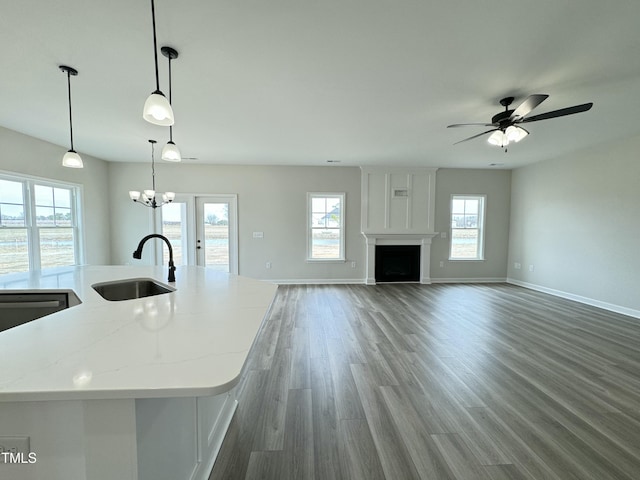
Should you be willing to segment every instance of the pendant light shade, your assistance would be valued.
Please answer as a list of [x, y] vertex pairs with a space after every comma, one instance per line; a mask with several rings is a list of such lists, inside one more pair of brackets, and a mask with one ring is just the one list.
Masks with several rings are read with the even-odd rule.
[[[182, 160], [180, 151], [173, 141], [173, 135], [172, 126], [169, 126], [170, 137], [168, 143], [163, 147], [161, 155], [162, 160], [173, 162], [179, 162]], [[171, 62], [178, 57], [178, 52], [174, 49], [164, 45], [161, 49], [161, 53], [168, 58], [169, 88], [169, 103], [172, 104], [172, 77]]]
[[143, 118], [152, 124], [164, 126], [170, 126], [174, 124], [174, 115], [170, 103], [160, 90], [159, 81], [156, 34], [155, 13], [155, 7], [154, 0], [151, 0], [154, 54], [156, 88], [147, 99], [144, 105], [143, 112]]
[[161, 158], [166, 161], [175, 162], [181, 162], [181, 155], [178, 147], [173, 141], [169, 141], [163, 148]]
[[148, 97], [144, 105], [143, 114], [143, 118], [150, 123], [162, 126], [170, 126], [174, 124], [174, 118], [172, 109], [170, 103], [161, 91], [157, 90]]
[[61, 71], [67, 74], [68, 92], [69, 121], [70, 127], [70, 149], [63, 157], [62, 164], [64, 167], [75, 168], [83, 168], [83, 162], [79, 154], [74, 150], [73, 139], [72, 107], [71, 106], [71, 95], [70, 76], [78, 76], [78, 71], [71, 67], [63, 65], [59, 66]]
[[75, 168], [83, 168], [83, 162], [79, 154], [73, 150], [69, 150], [63, 157], [62, 164], [64, 167]]

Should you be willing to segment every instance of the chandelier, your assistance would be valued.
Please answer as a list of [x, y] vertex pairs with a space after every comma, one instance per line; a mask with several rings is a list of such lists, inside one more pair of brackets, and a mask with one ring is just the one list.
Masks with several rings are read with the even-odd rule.
[[[151, 145], [151, 155], [152, 163], [151, 161], [152, 175], [152, 189], [143, 190], [142, 193], [139, 191], [129, 191], [129, 198], [135, 202], [154, 209], [160, 207], [165, 204], [170, 203], [175, 199], [175, 192], [167, 192], [163, 194], [156, 192], [155, 187], [155, 173], [154, 146], [156, 141], [150, 139], [149, 142]], [[162, 201], [158, 202], [155, 198], [161, 195]]]

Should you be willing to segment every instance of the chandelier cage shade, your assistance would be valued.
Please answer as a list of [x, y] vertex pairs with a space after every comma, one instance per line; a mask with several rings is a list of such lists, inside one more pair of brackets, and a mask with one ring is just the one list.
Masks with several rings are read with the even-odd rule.
[[63, 167], [76, 168], [83, 168], [83, 161], [79, 154], [74, 150], [73, 135], [72, 110], [71, 97], [71, 89], [70, 76], [78, 76], [78, 71], [71, 67], [62, 65], [58, 67], [62, 72], [67, 74], [68, 94], [69, 125], [70, 129], [70, 150], [63, 156], [62, 163]]
[[[154, 150], [155, 140], [148, 140], [151, 145], [152, 171], [152, 189], [146, 189], [141, 192], [133, 190], [129, 191], [129, 196], [132, 201], [153, 209], [160, 207], [165, 204], [170, 203], [175, 199], [175, 192], [167, 192], [160, 194], [156, 191], [155, 180], [155, 171]], [[163, 201], [159, 202], [155, 199], [160, 195]]]
[[[162, 160], [173, 162], [179, 162], [182, 160], [180, 150], [174, 142], [173, 139], [173, 128], [170, 124], [169, 129], [169, 142], [163, 147], [161, 155]], [[169, 103], [172, 104], [172, 75], [171, 62], [180, 56], [177, 51], [171, 47], [163, 46], [161, 49], [161, 53], [168, 58], [169, 97]]]
[[156, 88], [147, 99], [144, 105], [143, 112], [143, 118], [148, 122], [156, 125], [165, 126], [170, 126], [174, 124], [174, 117], [172, 108], [170, 103], [160, 90], [158, 64], [155, 13], [155, 5], [154, 0], [151, 0], [152, 25], [153, 29], [153, 42], [154, 54], [155, 72]]

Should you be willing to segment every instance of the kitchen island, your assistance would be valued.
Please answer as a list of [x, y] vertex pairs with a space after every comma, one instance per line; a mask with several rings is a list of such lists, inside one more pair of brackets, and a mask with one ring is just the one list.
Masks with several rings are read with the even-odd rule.
[[[237, 404], [234, 388], [239, 379], [248, 354], [276, 292], [276, 285], [198, 267], [178, 267], [175, 283], [167, 284], [167, 267], [87, 266], [56, 270], [42, 274], [0, 276], [0, 292], [72, 291], [81, 303], [0, 333], [0, 446], [3, 441], [10, 447], [28, 436], [30, 457], [23, 456], [24, 463], [0, 464], [0, 477], [18, 480], [57, 479], [207, 479]], [[93, 289], [92, 285], [131, 278], [149, 278], [175, 289], [168, 293], [121, 301], [108, 301]]]

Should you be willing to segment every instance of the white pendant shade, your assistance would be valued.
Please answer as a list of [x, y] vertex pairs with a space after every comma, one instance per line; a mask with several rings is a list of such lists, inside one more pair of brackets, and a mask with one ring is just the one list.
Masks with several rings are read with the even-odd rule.
[[129, 191], [129, 195], [131, 200], [136, 201], [139, 199], [140, 199], [140, 195], [141, 195], [139, 191]]
[[75, 168], [83, 168], [83, 162], [81, 158], [78, 153], [73, 150], [69, 150], [63, 157], [62, 162], [63, 167]]
[[144, 105], [143, 114], [143, 118], [147, 121], [153, 124], [163, 126], [170, 126], [174, 124], [174, 117], [171, 105], [165, 96], [159, 91], [154, 91], [147, 99]]
[[173, 162], [181, 162], [181, 155], [179, 149], [175, 143], [170, 140], [163, 148], [161, 156], [162, 160]]

